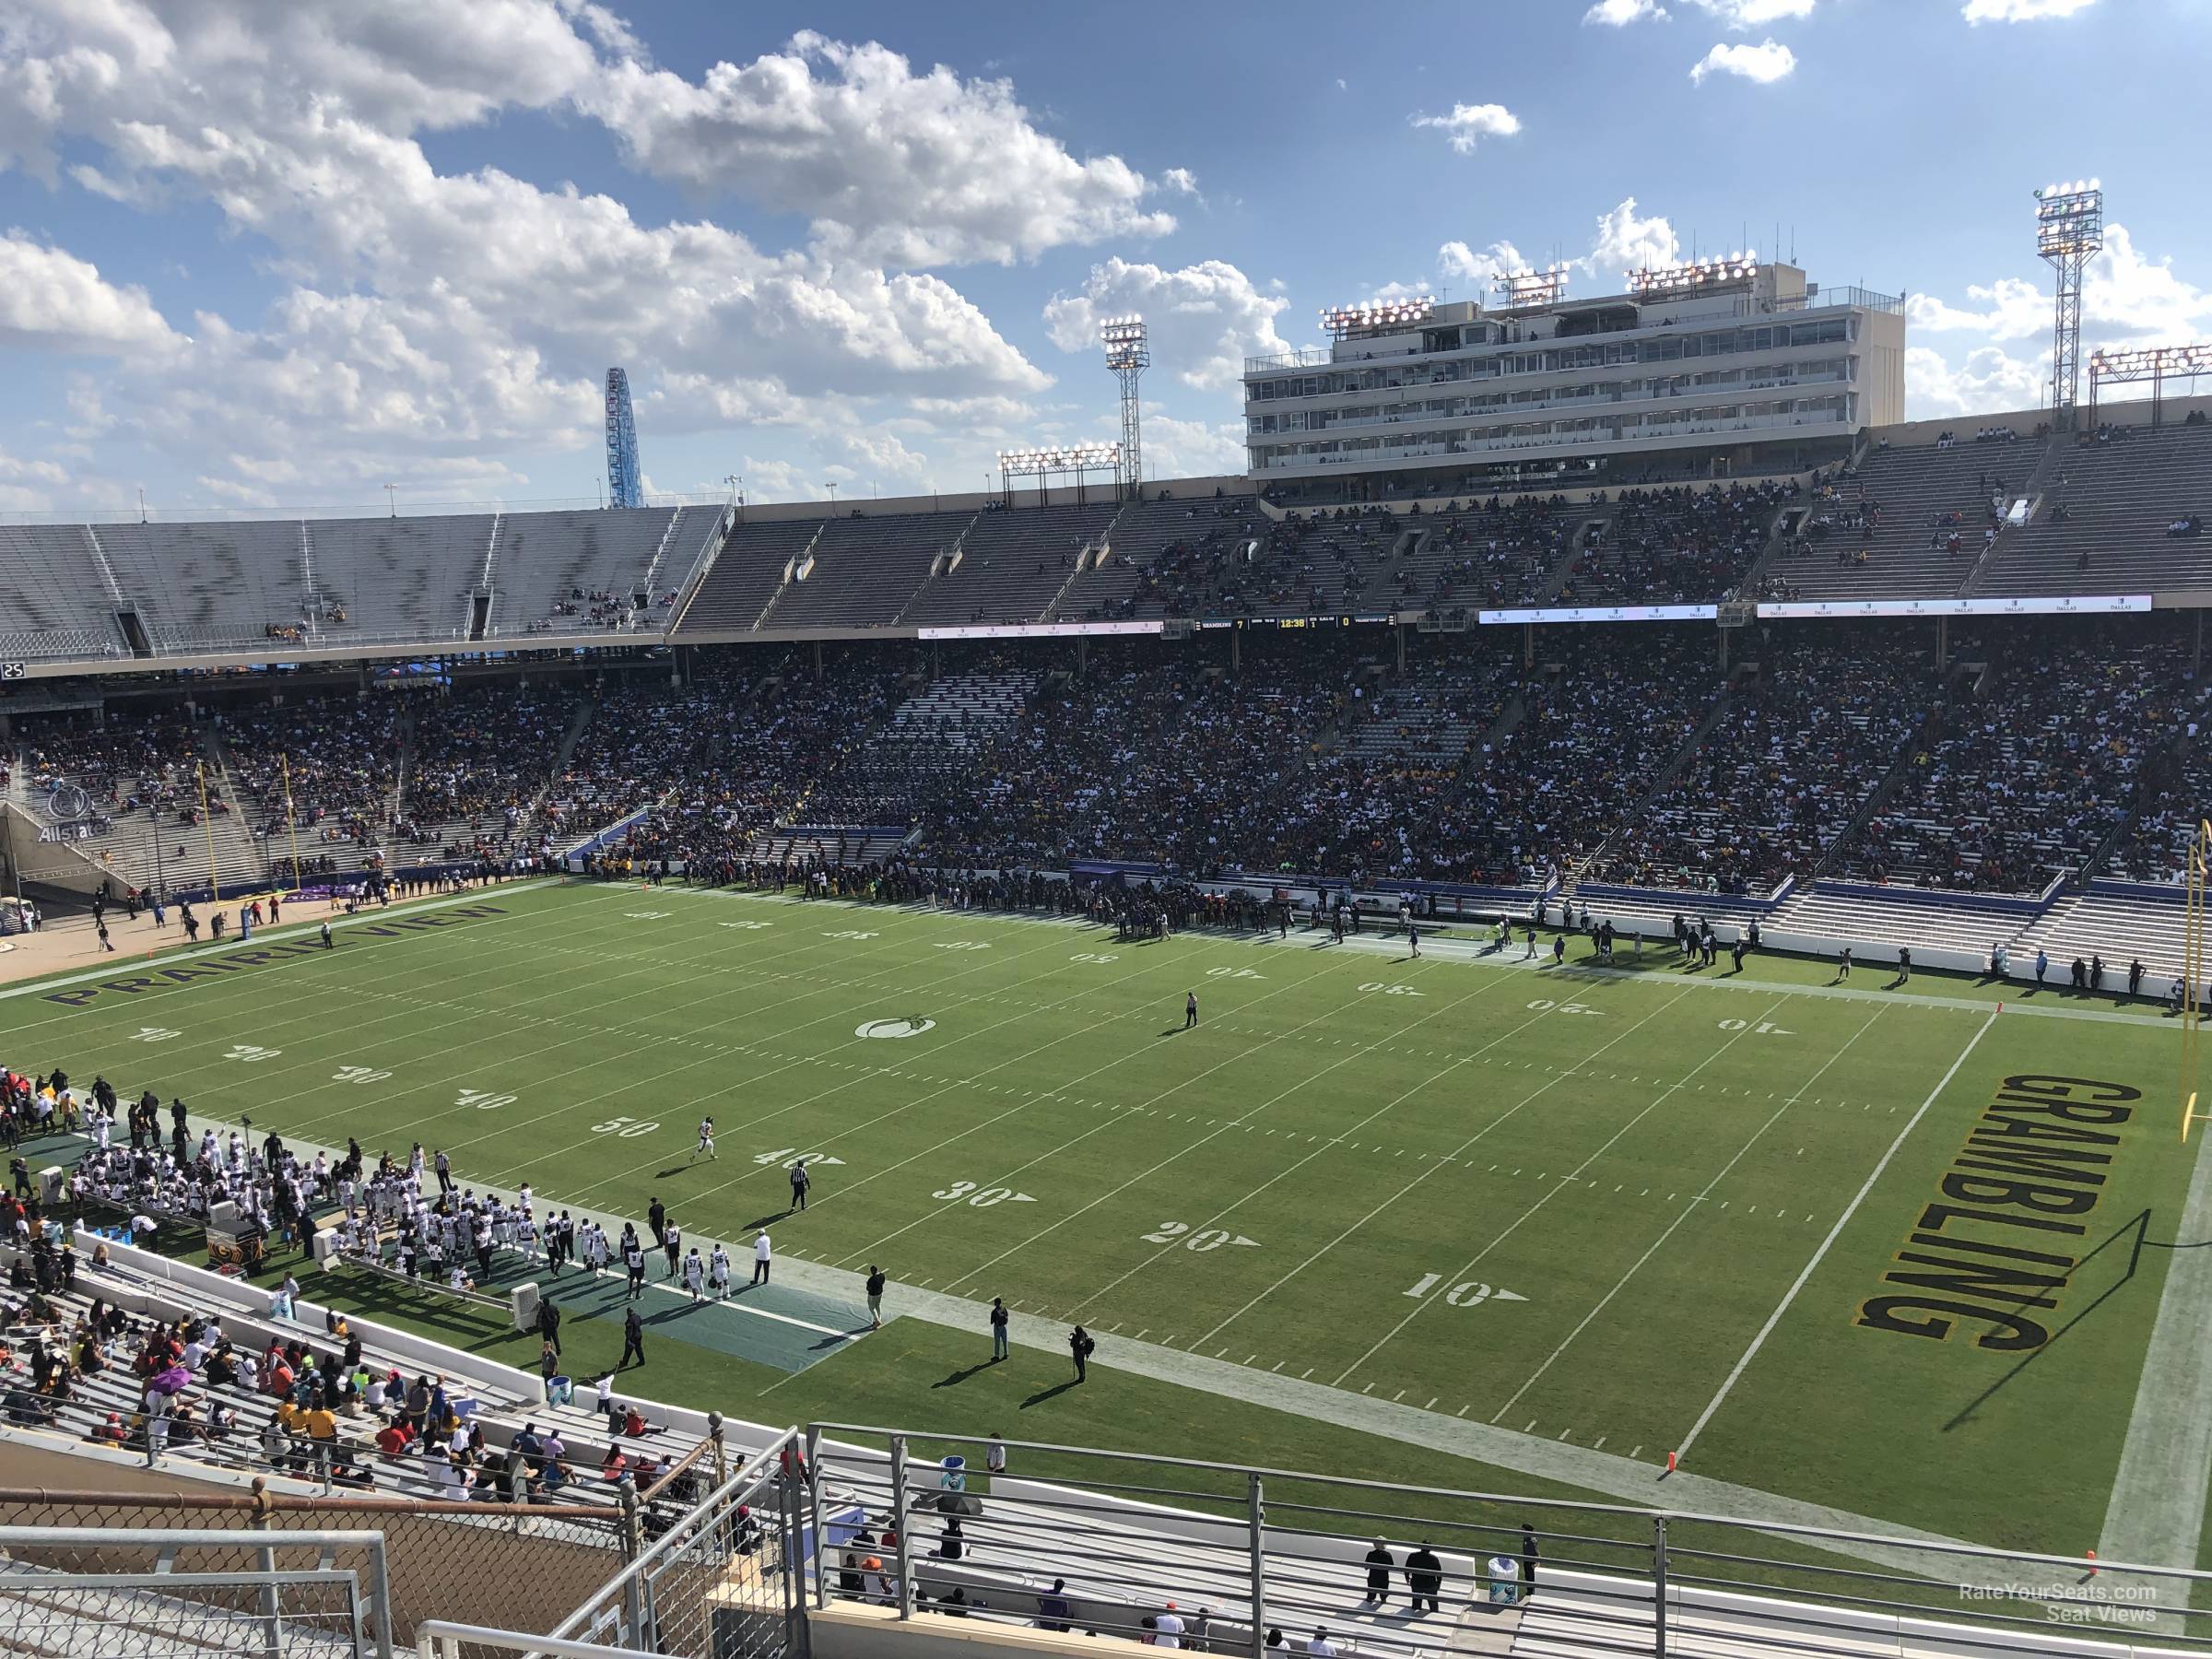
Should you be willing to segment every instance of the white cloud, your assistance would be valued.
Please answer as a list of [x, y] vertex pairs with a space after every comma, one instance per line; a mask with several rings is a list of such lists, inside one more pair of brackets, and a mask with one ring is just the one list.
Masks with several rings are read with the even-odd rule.
[[1212, 423], [1167, 416], [1147, 404], [1143, 418], [1144, 465], [1147, 480], [1181, 477], [1243, 475], [1249, 461], [1241, 421]]
[[1228, 262], [1210, 260], [1170, 271], [1151, 264], [1131, 264], [1117, 256], [1091, 268], [1081, 289], [1073, 294], [1055, 293], [1042, 312], [1053, 344], [1067, 352], [1098, 352], [1100, 322], [1109, 317], [1136, 312], [1147, 321], [1153, 362], [1192, 388], [1218, 391], [1238, 383], [1244, 356], [1285, 352], [1289, 347], [1277, 330], [1276, 320], [1289, 305], [1288, 300], [1259, 291], [1241, 270]]
[[1583, 24], [1620, 27], [1645, 20], [1665, 21], [1669, 14], [1654, 0], [1597, 0], [1583, 16]]
[[1978, 25], [1984, 22], [2014, 23], [2070, 17], [2095, 4], [2095, 0], [1967, 0], [1960, 13], [1970, 25]]
[[[578, 0], [488, 0], [459, 8], [417, 0], [364, 8], [299, 7], [284, 0], [208, 0], [157, 11], [126, 0], [12, 0], [0, 33], [0, 159], [55, 177], [66, 154], [76, 179], [129, 205], [204, 199], [288, 286], [259, 319], [197, 318], [186, 341], [139, 290], [109, 285], [89, 264], [13, 234], [0, 251], [19, 279], [0, 278], [0, 332], [79, 350], [129, 348], [94, 407], [111, 441], [139, 439], [177, 458], [182, 475], [266, 485], [268, 469], [292, 464], [316, 484], [406, 478], [491, 493], [526, 482], [500, 454], [590, 452], [597, 445], [596, 379], [608, 361], [624, 362], [677, 429], [739, 421], [856, 428], [897, 412], [903, 398], [1026, 398], [1052, 382], [941, 276], [885, 267], [875, 258], [1011, 258], [1072, 237], [1156, 229], [1165, 219], [1131, 206], [1150, 187], [1114, 159], [1077, 162], [1030, 124], [1005, 85], [911, 73], [897, 55], [801, 37], [794, 51], [743, 69], [805, 81], [782, 135], [735, 120], [735, 93], [687, 98], [641, 66], [619, 22]], [[709, 136], [756, 160], [747, 177], [772, 206], [818, 185], [813, 246], [779, 253], [704, 218], [643, 225], [615, 196], [542, 187], [493, 168], [441, 172], [421, 139], [518, 108], [630, 114], [658, 165], [681, 178]], [[943, 155], [931, 147], [944, 120], [979, 123]], [[705, 128], [671, 126], [668, 110], [690, 110]]]
[[1969, 352], [1961, 364], [1953, 366], [1938, 352], [1926, 347], [1909, 347], [1905, 352], [1904, 370], [1908, 418], [1924, 419], [2034, 408], [2048, 397], [2048, 355], [2031, 360], [2014, 357], [1994, 345]]
[[1665, 216], [1639, 217], [1636, 198], [1630, 196], [1598, 218], [1591, 253], [1579, 263], [1594, 275], [1606, 276], [1679, 263], [1680, 240]]
[[1716, 44], [1690, 70], [1689, 78], [1700, 85], [1712, 74], [1724, 74], [1742, 77], [1762, 85], [1771, 84], [1789, 76], [1796, 67], [1795, 54], [1787, 47], [1770, 39], [1756, 46], [1740, 44]]
[[608, 65], [579, 100], [614, 132], [641, 170], [705, 191], [745, 196], [779, 211], [810, 216], [818, 241], [844, 253], [911, 266], [1031, 258], [1053, 247], [1118, 235], [1155, 236], [1174, 229], [1172, 216], [1142, 208], [1149, 182], [1115, 155], [1078, 160], [1034, 123], [1006, 80], [965, 80], [942, 65], [916, 75], [904, 56], [878, 44], [850, 45], [803, 30], [784, 49], [740, 65], [719, 62], [696, 84], [627, 56]]
[[1166, 170], [1161, 175], [1161, 187], [1196, 198], [1201, 194], [1194, 173], [1186, 168], [1177, 167]]
[[12, 229], [0, 238], [0, 344], [68, 351], [169, 350], [178, 340], [141, 287], [120, 288], [106, 281], [94, 265]]
[[1493, 277], [1530, 268], [1530, 263], [1512, 242], [1500, 240], [1479, 253], [1473, 250], [1465, 241], [1445, 241], [1438, 250], [1438, 266], [1442, 275], [1487, 286]]
[[1966, 291], [1968, 300], [1977, 302], [1980, 309], [1955, 307], [1928, 294], [1910, 294], [1905, 304], [1908, 323], [1916, 332], [1978, 332], [1996, 340], [2025, 339], [2047, 331], [2052, 324], [2052, 300], [2031, 282], [2017, 278], [2002, 278], [1991, 285], [1971, 285]]
[[[2083, 287], [2083, 333], [2090, 342], [2138, 345], [2187, 342], [2212, 330], [2212, 288], [2193, 286], [2175, 273], [2170, 258], [2151, 259], [2140, 253], [2124, 224], [2106, 225], [2103, 249], [2087, 265]], [[1955, 306], [1931, 295], [1914, 294], [1907, 301], [1907, 320], [1918, 332], [1981, 334], [1995, 341], [2034, 338], [2048, 333], [2053, 324], [2053, 296], [2033, 280], [2009, 276], [1967, 287], [1965, 306]]]
[[1448, 114], [1409, 117], [1414, 127], [1444, 131], [1453, 150], [1465, 155], [1473, 153], [1483, 137], [1513, 135], [1521, 131], [1521, 121], [1504, 106], [1494, 103], [1477, 104], [1455, 103]]
[[1813, 13], [1817, 0], [1690, 0], [1704, 11], [1717, 18], [1731, 29], [1743, 29], [1762, 27], [1780, 21], [1801, 20]]

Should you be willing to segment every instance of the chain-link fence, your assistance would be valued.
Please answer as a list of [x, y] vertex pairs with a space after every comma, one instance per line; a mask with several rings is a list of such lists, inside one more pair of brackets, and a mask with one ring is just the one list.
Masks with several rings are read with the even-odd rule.
[[[418, 1621], [438, 1616], [529, 1632], [546, 1632], [569, 1617], [588, 1589], [611, 1580], [636, 1554], [650, 1511], [569, 1506], [426, 1503], [396, 1499], [280, 1497], [262, 1490], [249, 1496], [149, 1491], [135, 1495], [0, 1488], [0, 1526], [133, 1531], [133, 1536], [191, 1533], [197, 1540], [189, 1556], [194, 1570], [233, 1573], [261, 1571], [264, 1551], [291, 1535], [338, 1534], [376, 1541], [373, 1553], [363, 1545], [334, 1546], [323, 1566], [363, 1578], [373, 1569], [389, 1592], [393, 1641], [410, 1643]], [[96, 1554], [73, 1564], [76, 1571], [101, 1570]]]
[[[641, 1519], [648, 1538], [641, 1556], [550, 1634], [572, 1640], [695, 1659], [779, 1659], [785, 1653], [804, 1651], [806, 1636], [802, 1594], [804, 1562], [810, 1546], [805, 1473], [794, 1431], [771, 1443], [688, 1513], [665, 1520], [649, 1512]], [[454, 1651], [469, 1656], [479, 1651], [464, 1642]]]
[[373, 1534], [320, 1531], [269, 1535], [249, 1545], [225, 1532], [100, 1525], [88, 1527], [0, 1526], [0, 1626], [9, 1651], [92, 1659], [183, 1651], [347, 1659], [358, 1654], [390, 1655], [383, 1542]]

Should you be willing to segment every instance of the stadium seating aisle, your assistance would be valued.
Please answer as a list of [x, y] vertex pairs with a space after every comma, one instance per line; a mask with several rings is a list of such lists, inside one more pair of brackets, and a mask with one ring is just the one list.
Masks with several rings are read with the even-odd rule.
[[1769, 567], [1759, 597], [1800, 600], [1935, 597], [1959, 594], [1996, 524], [2000, 500], [2015, 497], [2044, 455], [2044, 443], [2028, 439], [2008, 441], [1870, 449], [1857, 465], [1817, 481], [1812, 504], [1793, 542]]
[[321, 625], [311, 600], [299, 523], [241, 521], [212, 524], [107, 524], [92, 529], [120, 584], [137, 600], [142, 623], [159, 649], [174, 653], [254, 646], [279, 638], [302, 639]]
[[1100, 547], [1118, 512], [1118, 503], [1110, 501], [1084, 505], [986, 511], [973, 518], [959, 540], [960, 561], [951, 571], [932, 577], [897, 617], [901, 624], [918, 626], [1025, 622], [1039, 619], [1076, 577], [1077, 561], [1087, 550]]
[[[508, 513], [500, 519], [489, 568], [495, 594], [488, 631], [502, 635], [660, 628], [667, 624], [666, 589], [647, 594], [645, 576], [683, 510], [665, 508]], [[641, 610], [634, 602], [641, 594], [650, 601]]]
[[2155, 430], [2109, 427], [2056, 448], [2045, 471], [2035, 515], [2018, 534], [2006, 538], [1997, 557], [1973, 585], [1975, 594], [2120, 594], [2212, 586], [2212, 541], [2204, 535], [2204, 520], [2212, 513], [2212, 426], [2185, 424]]

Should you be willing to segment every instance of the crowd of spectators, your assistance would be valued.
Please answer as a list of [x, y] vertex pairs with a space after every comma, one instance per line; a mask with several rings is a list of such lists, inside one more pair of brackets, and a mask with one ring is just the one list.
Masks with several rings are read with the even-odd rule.
[[402, 832], [443, 825], [449, 836], [465, 825], [465, 833], [507, 841], [522, 831], [535, 796], [546, 784], [579, 708], [578, 695], [564, 687], [473, 687], [418, 697], [413, 702], [413, 737], [402, 806]]
[[142, 809], [162, 814], [197, 807], [199, 747], [189, 722], [174, 709], [135, 709], [125, 705], [109, 709], [103, 716], [74, 712], [51, 719], [25, 720], [20, 730], [25, 772], [34, 789], [44, 794], [65, 783], [84, 788], [94, 809], [109, 816]]
[[293, 818], [302, 835], [319, 843], [370, 845], [390, 824], [403, 737], [404, 700], [396, 696], [327, 693], [226, 710], [218, 718], [230, 772], [245, 794], [258, 804], [259, 827], [272, 836], [285, 830], [288, 786]]
[[1625, 490], [1618, 495], [1602, 529], [1575, 553], [1559, 596], [1564, 606], [1712, 603], [1736, 590], [1766, 546], [1780, 510], [1803, 489], [1794, 483]]
[[1771, 628], [1743, 648], [1756, 654], [1756, 673], [1736, 684], [1724, 712], [1692, 760], [1616, 839], [1605, 859], [1605, 878], [1640, 885], [1734, 893], [1769, 890], [1787, 875], [1807, 877], [1906, 747], [1937, 688], [1931, 650], [1895, 629], [1785, 635]]
[[1961, 658], [1987, 658], [1986, 682], [1959, 687], [1942, 714], [1941, 732], [1912, 759], [1906, 781], [1844, 847], [1835, 874], [1951, 888], [2024, 893], [2039, 891], [2058, 875], [2077, 872], [2127, 818], [2136, 772], [2147, 757], [2183, 733], [2201, 705], [2200, 691], [2187, 672], [2188, 652], [2170, 640], [2124, 639], [2108, 628], [2087, 640], [2012, 629], [1961, 647]]

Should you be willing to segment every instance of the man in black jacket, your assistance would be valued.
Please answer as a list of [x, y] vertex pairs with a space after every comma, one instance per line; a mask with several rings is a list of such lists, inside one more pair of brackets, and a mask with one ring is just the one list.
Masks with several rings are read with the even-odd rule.
[[1440, 1611], [1439, 1597], [1442, 1574], [1442, 1564], [1425, 1540], [1419, 1547], [1408, 1554], [1405, 1565], [1413, 1612], [1417, 1614], [1423, 1610]]

